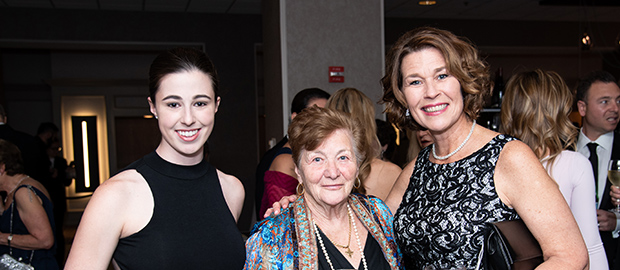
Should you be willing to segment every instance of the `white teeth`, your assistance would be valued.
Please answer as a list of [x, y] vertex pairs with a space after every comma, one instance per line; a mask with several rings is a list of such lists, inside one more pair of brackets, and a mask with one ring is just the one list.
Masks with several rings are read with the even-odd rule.
[[194, 135], [199, 131], [197, 130], [193, 130], [191, 131], [178, 131], [178, 133], [182, 136], [186, 137], [190, 137]]
[[448, 104], [443, 104], [441, 105], [440, 105], [429, 107], [424, 108], [425, 112], [436, 112], [444, 109], [447, 105]]

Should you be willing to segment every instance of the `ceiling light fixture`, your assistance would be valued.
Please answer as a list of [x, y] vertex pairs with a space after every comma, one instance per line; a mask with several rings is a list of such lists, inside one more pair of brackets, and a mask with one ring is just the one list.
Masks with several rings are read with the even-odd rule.
[[437, 4], [436, 3], [436, 1], [430, 1], [426, 0], [428, 1], [419, 1], [419, 5], [425, 6], [429, 6]]
[[587, 32], [584, 32], [581, 39], [581, 44], [582, 50], [589, 50], [592, 46], [592, 42], [590, 37]]

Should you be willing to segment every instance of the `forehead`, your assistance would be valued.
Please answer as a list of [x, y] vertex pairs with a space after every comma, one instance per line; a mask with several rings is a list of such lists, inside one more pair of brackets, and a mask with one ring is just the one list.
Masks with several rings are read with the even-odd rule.
[[184, 71], [168, 74], [162, 77], [156, 96], [162, 98], [171, 95], [177, 95], [179, 96], [188, 95], [192, 96], [197, 95], [207, 95], [213, 97], [214, 95], [213, 83], [211, 77], [207, 74], [198, 70], [192, 70], [190, 71]]
[[597, 81], [592, 84], [588, 91], [588, 99], [592, 99], [594, 100], [607, 97], [610, 98], [615, 98], [620, 97], [620, 89], [616, 83], [608, 83]]
[[352, 134], [348, 131], [344, 129], [338, 129], [326, 137], [316, 149], [307, 151], [308, 152], [326, 152], [333, 151], [338, 152], [344, 150], [348, 150], [353, 151], [353, 138]]
[[420, 50], [412, 52], [408, 54], [403, 58], [401, 68], [404, 75], [409, 71], [414, 71], [420, 69], [433, 69], [445, 66], [446, 62], [443, 56], [439, 50], [435, 48], [425, 48]]

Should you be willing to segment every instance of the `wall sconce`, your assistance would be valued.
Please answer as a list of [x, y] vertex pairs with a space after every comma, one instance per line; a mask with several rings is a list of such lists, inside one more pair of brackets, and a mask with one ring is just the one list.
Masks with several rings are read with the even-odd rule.
[[99, 186], [99, 166], [98, 157], [96, 116], [71, 116], [73, 137], [74, 158], [76, 169], [76, 180], [75, 182], [76, 192], [93, 192]]
[[590, 37], [587, 32], [584, 32], [581, 39], [581, 46], [582, 50], [589, 50], [592, 46], [592, 42]]

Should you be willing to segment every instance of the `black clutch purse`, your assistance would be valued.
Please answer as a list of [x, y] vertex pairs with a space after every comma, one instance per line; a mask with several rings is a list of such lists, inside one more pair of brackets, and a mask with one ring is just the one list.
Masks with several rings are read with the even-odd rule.
[[482, 264], [485, 270], [531, 270], [535, 268], [543, 262], [543, 255], [539, 244], [522, 220], [505, 221], [496, 223], [487, 223], [486, 225], [484, 238]]

